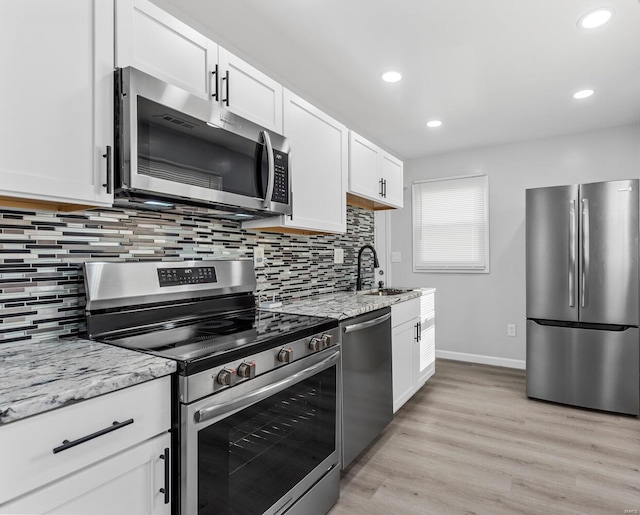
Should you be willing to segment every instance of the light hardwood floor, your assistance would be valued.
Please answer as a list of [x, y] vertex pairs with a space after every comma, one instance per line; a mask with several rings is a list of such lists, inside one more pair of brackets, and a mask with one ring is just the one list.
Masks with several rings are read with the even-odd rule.
[[585, 410], [528, 399], [525, 394], [525, 372], [519, 370], [438, 359], [435, 375], [397, 414], [385, 431], [344, 473], [341, 482], [341, 498], [329, 513], [335, 515], [469, 514], [638, 514], [640, 509], [640, 420], [632, 417]]

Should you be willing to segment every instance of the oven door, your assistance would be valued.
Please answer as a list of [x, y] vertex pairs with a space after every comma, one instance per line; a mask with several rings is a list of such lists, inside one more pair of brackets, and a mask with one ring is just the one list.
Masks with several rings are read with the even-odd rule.
[[182, 515], [243, 515], [280, 514], [287, 510], [315, 485], [332, 486], [337, 501], [339, 481], [321, 481], [324, 476], [339, 469], [339, 406], [338, 383], [340, 375], [340, 352], [333, 347], [192, 404], [182, 406], [181, 481]]

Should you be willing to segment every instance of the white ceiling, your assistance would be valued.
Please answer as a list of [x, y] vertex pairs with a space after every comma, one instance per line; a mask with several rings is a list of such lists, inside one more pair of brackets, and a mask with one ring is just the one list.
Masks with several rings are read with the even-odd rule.
[[[640, 2], [634, 0], [153, 0], [355, 130], [404, 159], [479, 146], [532, 139], [640, 122]], [[590, 31], [576, 27], [577, 19], [588, 10], [605, 5], [615, 8], [615, 15], [607, 25]], [[379, 75], [390, 68], [403, 73], [403, 81], [393, 84], [382, 83]], [[591, 88], [597, 93], [583, 102], [571, 99], [575, 90]], [[443, 121], [442, 128], [427, 129], [424, 122], [435, 118]]]

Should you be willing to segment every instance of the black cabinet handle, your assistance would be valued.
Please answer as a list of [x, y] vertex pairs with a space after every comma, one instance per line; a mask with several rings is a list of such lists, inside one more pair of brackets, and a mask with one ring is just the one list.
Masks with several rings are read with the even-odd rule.
[[111, 193], [112, 191], [111, 179], [112, 173], [112, 146], [106, 146], [106, 153], [102, 157], [106, 158], [106, 182], [102, 186], [107, 188], [107, 193]]
[[383, 197], [383, 180], [382, 177], [379, 181], [379, 196]]
[[53, 449], [53, 453], [56, 454], [63, 451], [101, 436], [126, 426], [134, 423], [134, 419], [132, 418], [125, 421], [121, 422], [114, 421], [111, 426], [91, 434], [72, 441], [66, 440], [63, 441], [61, 446], [57, 447]]
[[218, 101], [219, 92], [218, 77], [219, 67], [216, 63], [214, 71], [211, 72], [212, 76], [212, 79], [215, 85], [215, 87], [214, 92], [210, 95], [212, 96], [214, 100]]
[[165, 448], [163, 454], [158, 457], [164, 461], [164, 488], [161, 488], [159, 491], [164, 494], [164, 504], [169, 504], [170, 502], [170, 448]]
[[221, 80], [226, 82], [226, 97], [223, 101], [227, 107], [228, 105], [229, 107], [229, 84], [230, 80], [229, 75], [229, 70], [226, 70], [225, 75], [225, 77]]

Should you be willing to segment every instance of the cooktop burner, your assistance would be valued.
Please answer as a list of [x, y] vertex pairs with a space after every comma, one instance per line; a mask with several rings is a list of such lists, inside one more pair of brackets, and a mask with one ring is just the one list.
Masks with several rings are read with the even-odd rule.
[[338, 322], [334, 319], [251, 309], [243, 312], [217, 316], [213, 318], [204, 318], [173, 320], [120, 331], [101, 337], [100, 341], [177, 360], [179, 373], [188, 375], [225, 362], [246, 356], [324, 331], [338, 326]]

